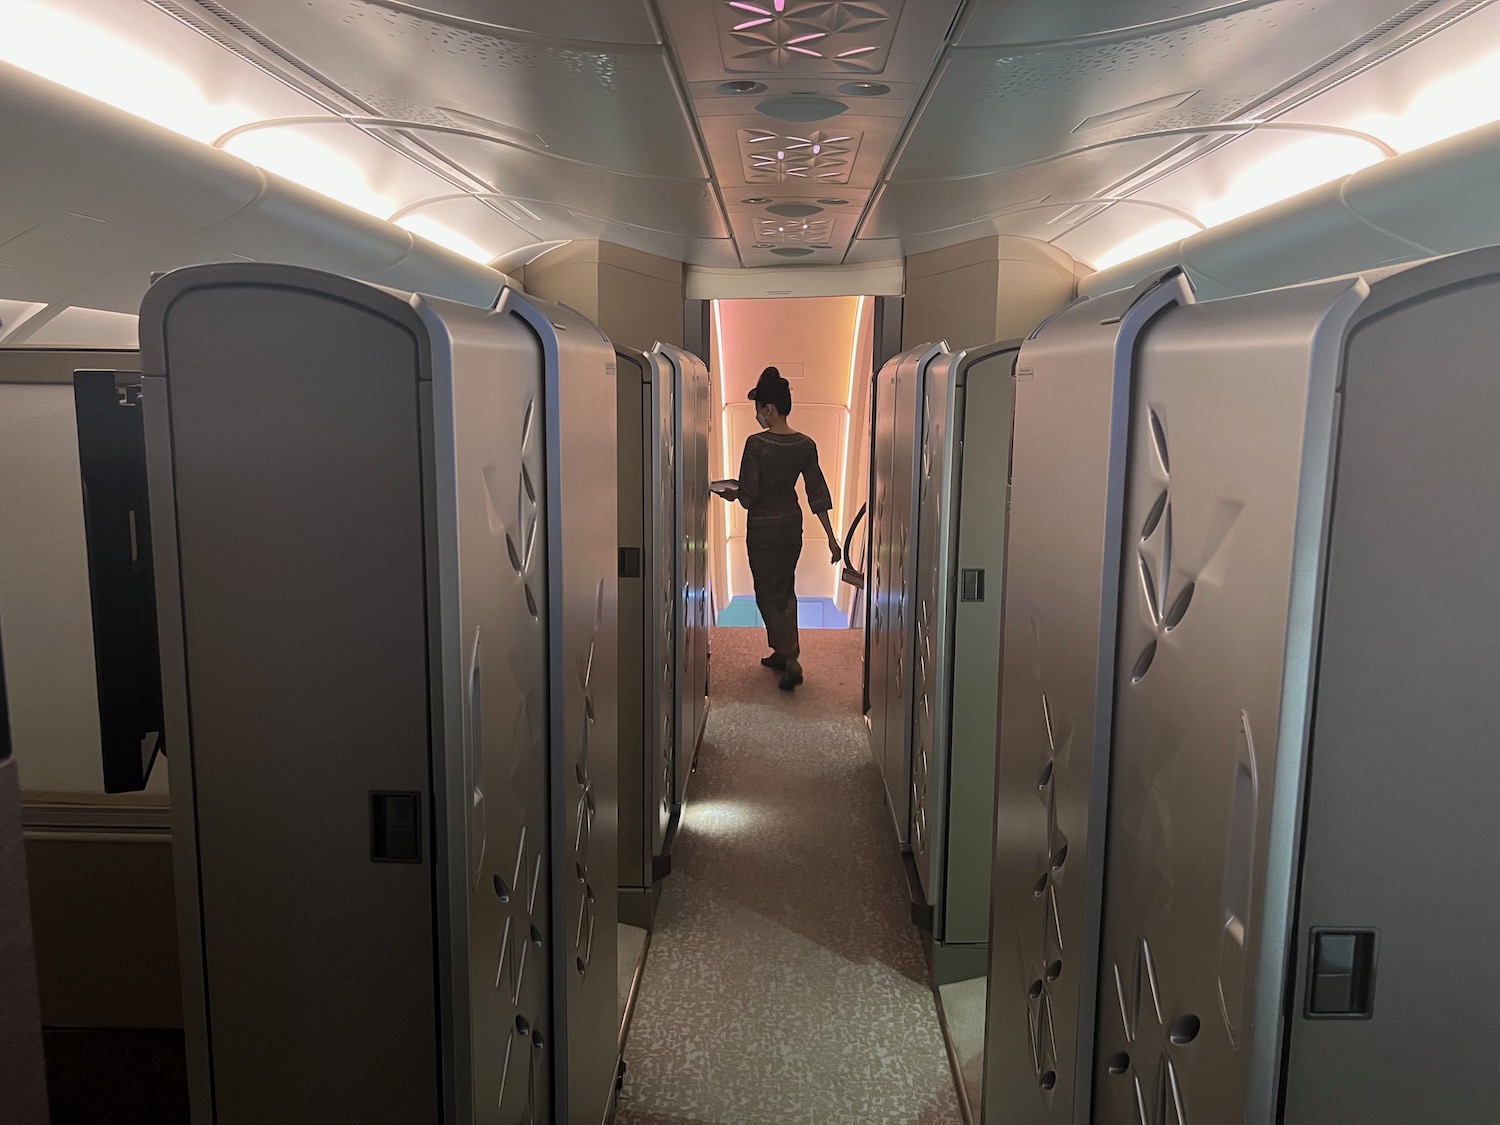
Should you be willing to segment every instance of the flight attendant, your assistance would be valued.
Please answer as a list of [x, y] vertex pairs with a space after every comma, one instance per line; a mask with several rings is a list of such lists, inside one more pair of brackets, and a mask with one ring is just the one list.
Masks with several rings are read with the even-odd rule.
[[841, 561], [841, 549], [830, 518], [832, 503], [829, 487], [820, 468], [815, 441], [791, 428], [787, 420], [792, 411], [791, 387], [775, 367], [766, 367], [748, 398], [756, 404], [756, 418], [763, 431], [746, 439], [737, 485], [721, 492], [729, 501], [737, 500], [747, 509], [747, 551], [758, 607], [765, 624], [771, 653], [761, 664], [780, 672], [779, 686], [788, 692], [804, 682], [799, 643], [795, 574], [802, 547], [802, 509], [795, 488], [798, 477], [803, 478], [808, 505], [825, 529], [833, 563]]

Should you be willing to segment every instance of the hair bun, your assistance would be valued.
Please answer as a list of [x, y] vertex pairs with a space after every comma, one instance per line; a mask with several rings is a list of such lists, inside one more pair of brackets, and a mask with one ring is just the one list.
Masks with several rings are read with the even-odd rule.
[[779, 370], [774, 366], [768, 366], [762, 371], [757, 385], [757, 389], [772, 389], [782, 386], [790, 386], [780, 374]]

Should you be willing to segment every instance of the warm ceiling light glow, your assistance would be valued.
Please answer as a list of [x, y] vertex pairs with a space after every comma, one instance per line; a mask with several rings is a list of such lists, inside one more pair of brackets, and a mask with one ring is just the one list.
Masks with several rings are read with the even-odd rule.
[[1193, 208], [1193, 213], [1211, 227], [1261, 209], [1379, 162], [1381, 157], [1369, 144], [1353, 138], [1317, 136], [1285, 145], [1272, 154], [1242, 167], [1224, 194], [1216, 199], [1205, 201]]
[[391, 214], [401, 204], [375, 190], [371, 185], [367, 175], [356, 161], [303, 134], [285, 129], [244, 133], [225, 144], [225, 150], [253, 164], [369, 214], [381, 217]]
[[729, 6], [738, 9], [754, 13], [758, 15], [769, 16], [772, 14], [765, 9], [754, 4], [749, 3], [742, 0], [731, 0]]
[[878, 46], [866, 46], [845, 51], [838, 54], [837, 58], [847, 58], [854, 57], [878, 50]]
[[429, 241], [481, 264], [486, 264], [495, 258], [495, 254], [454, 229], [425, 215], [413, 214], [398, 220], [397, 225]]
[[[32, 0], [7, 0], [5, 33], [0, 38], [0, 59], [194, 140], [209, 143], [229, 130], [264, 116], [249, 107], [213, 99], [198, 80], [148, 49]], [[376, 190], [358, 161], [306, 135], [283, 129], [243, 133], [225, 145], [225, 152], [377, 218], [391, 214], [401, 203]], [[495, 255], [447, 225], [424, 216], [410, 216], [398, 225], [475, 261], [489, 262]]]
[[8, 0], [4, 7], [4, 31], [0, 35], [0, 59], [30, 72], [198, 141], [209, 142], [229, 129], [255, 119], [257, 114], [245, 106], [210, 99], [195, 79], [142, 46], [132, 43], [34, 0]]
[[1500, 53], [1493, 53], [1464, 69], [1445, 73], [1420, 90], [1400, 113], [1371, 113], [1351, 123], [1352, 127], [1372, 133], [1400, 151], [1409, 151], [1500, 120]]
[[732, 30], [737, 31], [742, 31], [772, 22], [772, 17], [763, 17], [754, 19], [735, 25]]
[[[1497, 51], [1463, 69], [1446, 71], [1416, 93], [1400, 112], [1371, 112], [1338, 123], [1376, 137], [1401, 152], [1409, 152], [1500, 120], [1500, 55]], [[1352, 138], [1314, 137], [1282, 147], [1275, 153], [1240, 169], [1226, 193], [1191, 208], [1209, 228], [1271, 205], [1374, 164], [1380, 159], [1367, 143]], [[1095, 258], [1095, 268], [1105, 269], [1197, 232], [1186, 223], [1173, 220], [1151, 227]]]
[[1096, 257], [1093, 262], [1094, 267], [1101, 271], [1197, 233], [1198, 228], [1182, 219], [1170, 219], [1139, 232]]
[[825, 57], [821, 53], [811, 49], [799, 46], [795, 46], [788, 44], [786, 48], [787, 50], [799, 53], [816, 58], [821, 58]]
[[828, 32], [817, 32], [808, 34], [788, 40], [786, 45], [791, 46], [791, 45], [814, 41], [826, 37]]

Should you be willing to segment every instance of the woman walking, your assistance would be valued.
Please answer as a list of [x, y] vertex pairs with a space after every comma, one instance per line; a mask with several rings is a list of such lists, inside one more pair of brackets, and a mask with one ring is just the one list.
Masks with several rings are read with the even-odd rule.
[[794, 488], [799, 475], [804, 481], [808, 504], [826, 531], [833, 564], [842, 560], [840, 547], [830, 519], [832, 496], [819, 466], [816, 442], [790, 428], [787, 420], [792, 411], [791, 387], [775, 367], [767, 367], [748, 397], [756, 404], [756, 416], [763, 432], [751, 435], [745, 442], [737, 488], [722, 493], [729, 500], [737, 499], [747, 509], [747, 551], [758, 607], [765, 623], [771, 653], [761, 664], [780, 672], [780, 688], [790, 691], [803, 682], [799, 642], [795, 574], [802, 546], [802, 509]]

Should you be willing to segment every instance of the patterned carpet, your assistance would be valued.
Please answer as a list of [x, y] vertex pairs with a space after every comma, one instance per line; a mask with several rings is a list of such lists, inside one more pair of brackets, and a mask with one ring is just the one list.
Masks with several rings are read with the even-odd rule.
[[904, 878], [860, 713], [861, 635], [851, 631], [804, 631], [805, 686], [790, 696], [777, 690], [774, 675], [759, 666], [765, 635], [759, 630], [718, 629], [713, 638], [713, 707], [650, 950], [626, 1055], [628, 1068], [618, 1121], [623, 1125], [957, 1125], [959, 1109], [918, 934], [909, 919]]

